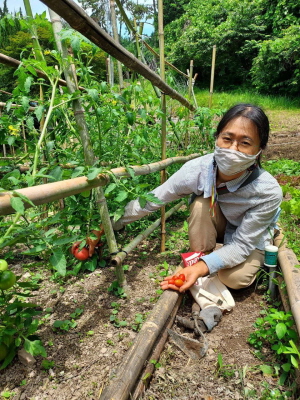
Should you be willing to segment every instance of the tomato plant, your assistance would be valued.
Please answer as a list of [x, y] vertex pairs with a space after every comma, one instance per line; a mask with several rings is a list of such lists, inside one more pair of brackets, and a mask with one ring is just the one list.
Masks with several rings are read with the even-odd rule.
[[14, 285], [16, 281], [16, 277], [14, 273], [11, 271], [7, 270], [0, 272], [0, 289], [5, 290], [9, 289], [10, 288]]
[[8, 349], [6, 345], [4, 343], [0, 343], [0, 361], [4, 360], [6, 357], [8, 353]]

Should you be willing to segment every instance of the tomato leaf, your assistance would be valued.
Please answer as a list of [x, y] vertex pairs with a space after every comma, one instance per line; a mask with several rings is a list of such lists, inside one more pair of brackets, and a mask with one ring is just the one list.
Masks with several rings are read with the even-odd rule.
[[24, 342], [24, 348], [26, 351], [34, 356], [40, 355], [44, 357], [47, 357], [47, 354], [40, 340], [37, 340], [31, 341], [26, 338]]
[[90, 181], [95, 179], [98, 175], [102, 171], [101, 168], [91, 168], [89, 171], [88, 176], [87, 174], [87, 179]]
[[128, 192], [124, 191], [120, 191], [117, 196], [116, 195], [115, 201], [120, 202], [121, 202], [127, 198], [128, 196]]
[[278, 338], [281, 339], [284, 337], [287, 331], [287, 328], [285, 324], [283, 323], [278, 323], [276, 326], [276, 333]]
[[21, 199], [18, 197], [11, 197], [10, 202], [13, 209], [17, 212], [23, 215], [25, 211], [25, 208], [22, 199]]
[[11, 192], [13, 193], [13, 196], [21, 198], [22, 200], [28, 203], [32, 206], [35, 207], [34, 203], [26, 196], [23, 194], [19, 192], [15, 191]]
[[57, 271], [61, 276], [65, 276], [66, 274], [66, 261], [65, 256], [62, 250], [63, 249], [58, 248], [53, 251], [53, 255], [50, 258], [50, 262], [51, 264]]
[[260, 365], [259, 367], [261, 371], [262, 371], [264, 375], [272, 375], [273, 373], [273, 367], [268, 365]]

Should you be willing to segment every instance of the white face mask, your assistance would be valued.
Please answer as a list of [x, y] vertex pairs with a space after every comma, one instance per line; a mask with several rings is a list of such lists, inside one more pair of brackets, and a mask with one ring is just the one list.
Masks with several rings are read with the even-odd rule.
[[246, 170], [255, 163], [258, 156], [261, 152], [261, 150], [255, 155], [250, 155], [234, 150], [225, 148], [221, 148], [216, 145], [215, 147], [214, 156], [216, 162], [219, 170], [225, 175], [230, 176]]

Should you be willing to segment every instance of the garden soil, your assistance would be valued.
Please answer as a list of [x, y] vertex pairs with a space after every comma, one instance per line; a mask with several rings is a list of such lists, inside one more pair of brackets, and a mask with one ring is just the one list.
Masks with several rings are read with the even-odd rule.
[[[24, 364], [17, 358], [4, 370], [0, 372], [0, 392], [7, 392], [7, 398], [15, 400], [68, 400], [99, 399], [103, 390], [109, 383], [122, 359], [138, 334], [139, 322], [136, 317], [145, 320], [155, 305], [159, 295], [159, 272], [163, 271], [163, 262], [167, 262], [172, 270], [179, 264], [182, 247], [180, 240], [182, 230], [183, 220], [179, 221], [173, 215], [172, 223], [168, 223], [168, 251], [160, 254], [159, 233], [153, 234], [125, 259], [129, 267], [126, 276], [131, 289], [131, 298], [122, 300], [107, 290], [115, 278], [112, 267], [97, 268], [94, 272], [72, 277], [65, 282], [56, 282], [50, 279], [52, 274], [46, 269], [37, 266], [27, 268], [27, 258], [12, 266], [14, 272], [26, 279], [32, 274], [40, 274], [40, 289], [35, 292], [35, 300], [43, 309], [39, 335], [47, 350], [47, 362], [42, 364], [43, 358], [37, 356], [33, 365]], [[253, 328], [253, 324], [266, 304], [265, 287], [259, 282], [246, 289], [232, 292], [236, 305], [231, 313], [224, 315], [219, 325], [206, 335], [209, 345], [207, 355], [198, 362], [190, 359], [168, 339], [159, 360], [160, 367], [156, 368], [149, 387], [141, 398], [146, 399], [154, 399], [237, 400], [246, 398], [245, 393], [252, 394], [256, 391], [258, 397], [247, 397], [255, 399], [269, 399], [263, 396], [263, 385], [273, 388], [278, 387], [276, 377], [263, 375], [257, 366], [263, 363], [254, 356], [254, 350], [246, 341]], [[295, 113], [285, 111], [281, 113], [269, 113], [273, 133], [263, 159], [275, 159], [286, 158], [300, 161], [300, 116]], [[76, 320], [76, 326], [67, 331], [55, 331], [52, 324], [58, 320], [72, 320], [71, 315], [77, 309], [83, 310]], [[177, 315], [191, 317], [191, 299], [187, 293]], [[179, 326], [175, 322], [172, 329], [188, 337], [193, 337], [193, 333]], [[110, 320], [115, 316], [120, 321], [127, 321], [127, 326], [118, 327]], [[267, 360], [271, 360], [267, 348], [264, 355]]]

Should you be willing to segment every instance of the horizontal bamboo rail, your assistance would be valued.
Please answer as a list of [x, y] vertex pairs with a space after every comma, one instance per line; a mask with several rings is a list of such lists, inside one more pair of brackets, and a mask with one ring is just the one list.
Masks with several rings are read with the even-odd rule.
[[[130, 177], [130, 175], [124, 167], [112, 169], [104, 173], [100, 174], [90, 182], [85, 176], [72, 179], [19, 189], [15, 191], [24, 195], [32, 201], [34, 205], [40, 205], [54, 201], [89, 190], [96, 187], [107, 185], [110, 180], [110, 176], [113, 175], [117, 177]], [[140, 166], [131, 166], [136, 175], [146, 175], [150, 173], [159, 171], [175, 163], [184, 163], [201, 155], [199, 154], [190, 154], [192, 155], [169, 158], [165, 160]], [[15, 210], [11, 207], [10, 200], [12, 196], [12, 192], [0, 192], [0, 215], [7, 215], [15, 212]], [[25, 209], [32, 206], [28, 203], [24, 203]]]
[[147, 79], [164, 93], [174, 99], [178, 100], [183, 105], [192, 111], [195, 111], [194, 106], [185, 98], [173, 89], [167, 84], [153, 71], [146, 65], [139, 60], [131, 53], [118, 43], [108, 34], [72, 0], [62, 0], [58, 2], [57, 0], [40, 0], [68, 22], [70, 26], [82, 34], [103, 50], [105, 51], [122, 63], [130, 69], [138, 73]]
[[[0, 53], [0, 63], [14, 68], [17, 69], [21, 64], [21, 62], [13, 58]], [[48, 80], [47, 75], [42, 72], [43, 71], [37, 70], [36, 71], [37, 75], [41, 78]], [[59, 79], [58, 84], [61, 86], [67, 86], [66, 81], [62, 79]], [[84, 90], [86, 89], [80, 86], [79, 88], [80, 90]]]

